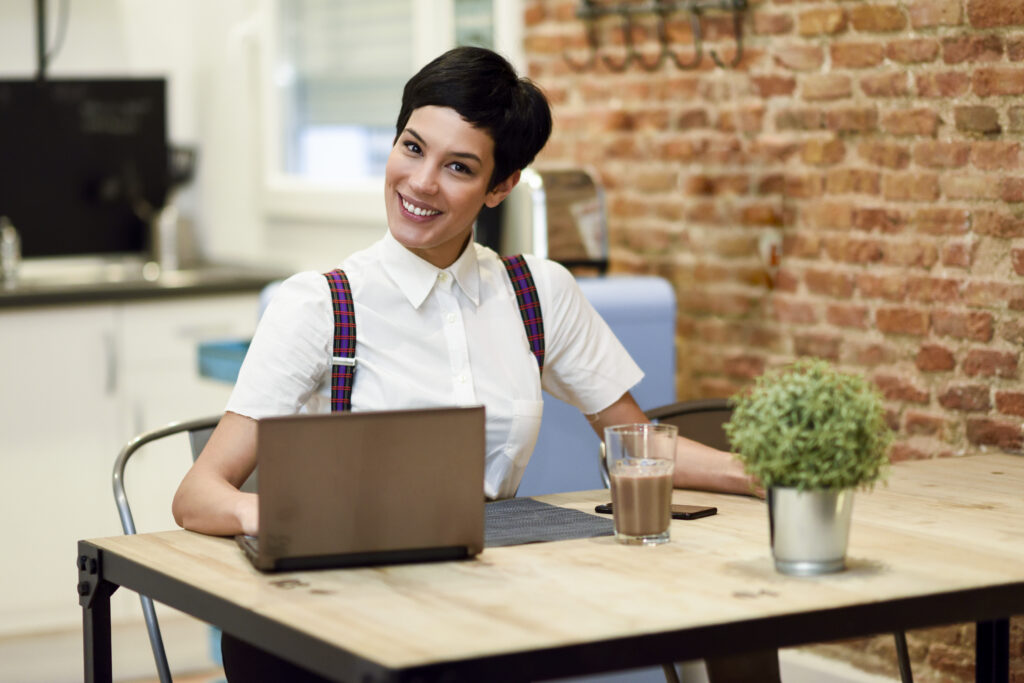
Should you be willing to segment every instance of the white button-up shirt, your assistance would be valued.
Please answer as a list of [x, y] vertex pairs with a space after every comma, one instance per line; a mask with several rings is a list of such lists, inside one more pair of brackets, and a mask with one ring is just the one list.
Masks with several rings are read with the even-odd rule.
[[[541, 379], [525, 333], [515, 294], [504, 266], [494, 251], [473, 242], [447, 269], [439, 269], [404, 248], [388, 233], [382, 240], [346, 259], [342, 265], [351, 285], [356, 321], [356, 364], [352, 395], [352, 410], [376, 410], [483, 404], [486, 408], [487, 442], [484, 494], [491, 499], [513, 496], [537, 440], [542, 410]], [[284, 281], [261, 319], [228, 404], [229, 411], [255, 418], [299, 412], [330, 412], [330, 361], [333, 350], [334, 319], [330, 291], [324, 275], [306, 271]], [[546, 348], [543, 389], [589, 414], [607, 408], [640, 380], [644, 375], [583, 295], [571, 274], [559, 264], [527, 256], [542, 309]]]

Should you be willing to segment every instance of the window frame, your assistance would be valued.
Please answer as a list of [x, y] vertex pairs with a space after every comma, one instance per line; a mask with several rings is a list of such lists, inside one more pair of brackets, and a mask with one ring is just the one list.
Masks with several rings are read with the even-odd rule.
[[[351, 225], [386, 224], [386, 213], [382, 199], [383, 177], [354, 180], [316, 181], [282, 172], [280, 135], [281, 114], [274, 70], [279, 47], [277, 33], [279, 4], [288, 0], [260, 0], [257, 36], [259, 59], [258, 71], [260, 167], [258, 189], [262, 213], [266, 218], [277, 221], [329, 223], [340, 226]], [[455, 44], [454, 0], [410, 0], [414, 30], [412, 73]], [[494, 49], [503, 55], [520, 71], [524, 60], [522, 46], [523, 25], [521, 0], [491, 0], [494, 32]]]

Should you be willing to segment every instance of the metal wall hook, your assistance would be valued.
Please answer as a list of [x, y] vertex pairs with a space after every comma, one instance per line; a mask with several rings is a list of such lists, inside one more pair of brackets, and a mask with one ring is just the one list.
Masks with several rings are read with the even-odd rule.
[[732, 60], [728, 63], [723, 62], [714, 49], [710, 50], [710, 55], [716, 65], [721, 68], [734, 68], [739, 64], [743, 56], [743, 42], [741, 10], [746, 8], [746, 0], [737, 0], [736, 5], [732, 11], [733, 21], [734, 37], [736, 45], [735, 52]]
[[[742, 14], [748, 7], [748, 0], [650, 0], [642, 4], [598, 5], [595, 0], [582, 0], [576, 16], [584, 21], [590, 54], [588, 59], [582, 62], [576, 61], [563, 51], [563, 57], [572, 69], [583, 72], [597, 64], [600, 48], [596, 25], [598, 18], [614, 14], [621, 16], [626, 56], [619, 61], [604, 54], [600, 55], [601, 62], [613, 72], [623, 72], [635, 61], [644, 69], [652, 72], [661, 67], [667, 57], [671, 58], [679, 69], [697, 69], [703, 58], [703, 40], [701, 16], [705, 10], [728, 11], [732, 13], [736, 50], [732, 59], [726, 62], [713, 50], [708, 51], [714, 63], [721, 68], [732, 68], [738, 66], [743, 56]], [[695, 52], [692, 60], [685, 62], [671, 49], [666, 26], [671, 14], [681, 11], [689, 12]], [[638, 51], [633, 39], [634, 18], [635, 14], [654, 14], [657, 18], [657, 39], [661, 50], [653, 61], [646, 60]]]
[[624, 43], [626, 50], [626, 57], [621, 61], [617, 62], [606, 55], [601, 55], [602, 62], [611, 70], [617, 72], [624, 72], [638, 56], [635, 50], [632, 33], [633, 27], [632, 13], [628, 6], [621, 6], [618, 12], [622, 19], [622, 28], [624, 36]]
[[702, 28], [699, 9], [695, 9], [690, 12], [690, 17], [691, 31], [693, 35], [694, 53], [693, 59], [687, 63], [680, 60], [678, 55], [673, 51], [669, 50], [667, 44], [664, 48], [679, 69], [688, 70], [698, 68], [703, 58], [703, 43]]
[[589, 50], [589, 56], [584, 62], [578, 62], [571, 58], [568, 53], [563, 51], [563, 58], [570, 67], [572, 69], [578, 72], [584, 71], [590, 68], [595, 64], [599, 45], [596, 26], [592, 18], [594, 14], [593, 0], [582, 0], [582, 5], [576, 15], [584, 18], [587, 39]]

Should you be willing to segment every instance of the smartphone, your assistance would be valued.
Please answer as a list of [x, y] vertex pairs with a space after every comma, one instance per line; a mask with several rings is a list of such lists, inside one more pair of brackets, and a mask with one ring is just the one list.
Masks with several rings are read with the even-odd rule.
[[[718, 512], [716, 507], [679, 504], [672, 504], [671, 509], [672, 519], [691, 520], [714, 515]], [[595, 512], [606, 514], [612, 514], [612, 503], [599, 504], [595, 508]]]

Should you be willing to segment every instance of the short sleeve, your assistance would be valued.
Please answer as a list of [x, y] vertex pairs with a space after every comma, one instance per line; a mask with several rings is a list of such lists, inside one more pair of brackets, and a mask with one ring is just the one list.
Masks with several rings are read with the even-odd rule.
[[596, 413], [612, 404], [641, 380], [644, 373], [634, 361], [606, 322], [585, 297], [572, 274], [560, 264], [537, 257], [527, 257], [539, 293], [545, 332], [545, 364], [542, 380], [542, 387], [553, 396], [575, 406], [586, 414]]
[[288, 278], [277, 291], [261, 317], [228, 403], [226, 410], [254, 418], [297, 413], [320, 385], [329, 369], [333, 332], [333, 314], [329, 287], [323, 275], [313, 272], [303, 272]]

